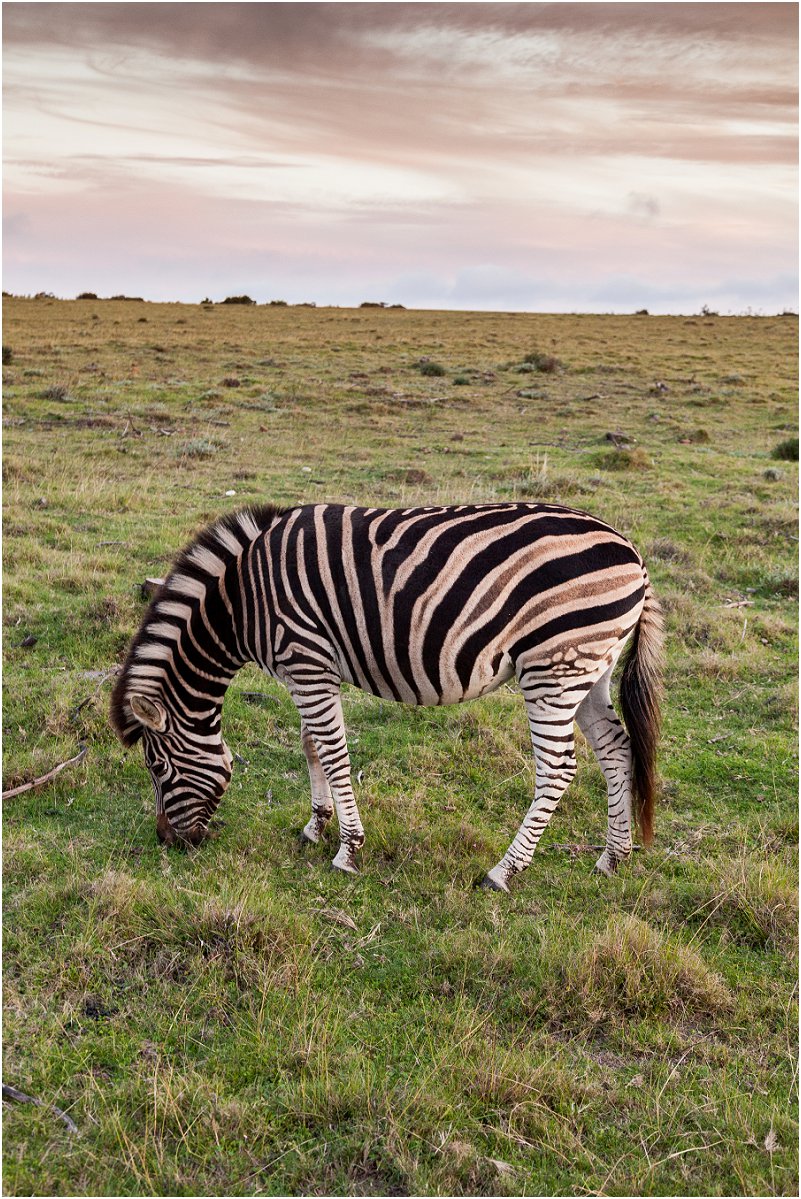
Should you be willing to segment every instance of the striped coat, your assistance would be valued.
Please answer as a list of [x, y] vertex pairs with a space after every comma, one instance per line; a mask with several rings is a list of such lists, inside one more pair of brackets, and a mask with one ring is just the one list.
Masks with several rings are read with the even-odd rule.
[[[505, 891], [510, 878], [528, 865], [539, 837], [575, 770], [573, 722], [579, 723], [597, 756], [608, 782], [608, 834], [598, 868], [609, 874], [631, 852], [631, 814], [635, 807], [645, 840], [650, 839], [654, 796], [654, 760], [659, 720], [660, 615], [641, 557], [628, 540], [598, 518], [554, 504], [514, 503], [395, 510], [322, 504], [285, 509], [253, 508], [225, 517], [204, 531], [181, 555], [147, 613], [118, 680], [112, 702], [112, 723], [126, 745], [141, 737], [156, 793], [157, 828], [163, 840], [199, 842], [230, 778], [232, 760], [219, 730], [223, 692], [243, 663], [253, 662], [286, 685], [298, 707], [312, 790], [312, 816], [302, 835], [317, 842], [336, 808], [341, 843], [333, 864], [352, 872], [365, 835], [353, 795], [340, 698], [343, 680], [385, 699], [421, 705], [453, 704], [481, 696], [516, 676], [526, 703], [536, 767], [534, 800], [510, 848], [484, 882]], [[611, 670], [629, 639], [632, 647], [620, 684], [626, 732], [610, 702]]]

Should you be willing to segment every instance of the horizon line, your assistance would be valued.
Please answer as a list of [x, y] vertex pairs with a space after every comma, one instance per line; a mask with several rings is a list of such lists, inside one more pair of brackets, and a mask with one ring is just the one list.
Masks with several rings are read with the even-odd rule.
[[786, 306], [772, 311], [747, 306], [741, 310], [720, 310], [704, 305], [698, 310], [681, 310], [665, 312], [652, 312], [646, 307], [623, 311], [604, 309], [516, 309], [490, 308], [430, 307], [404, 304], [399, 302], [364, 301], [358, 304], [340, 304], [311, 301], [255, 300], [249, 297], [227, 297], [222, 300], [155, 300], [140, 296], [117, 295], [111, 296], [100, 296], [93, 293], [80, 293], [73, 297], [58, 296], [51, 292], [16, 293], [3, 289], [1, 298], [41, 302], [80, 303], [144, 303], [209, 308], [221, 307], [298, 308], [345, 311], [395, 311], [445, 313], [461, 313], [465, 315], [598, 316], [614, 316], [732, 318], [798, 317], [798, 310]]

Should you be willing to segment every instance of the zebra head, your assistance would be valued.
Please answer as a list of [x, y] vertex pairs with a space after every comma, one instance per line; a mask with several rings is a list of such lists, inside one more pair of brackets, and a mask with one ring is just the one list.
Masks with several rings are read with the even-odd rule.
[[219, 729], [219, 712], [212, 720], [189, 726], [179, 722], [159, 700], [150, 695], [134, 694], [129, 697], [131, 710], [141, 725], [145, 761], [153, 784], [156, 800], [157, 835], [160, 841], [169, 846], [178, 843], [196, 846], [205, 838], [210, 820], [229, 784], [232, 772], [232, 757]]

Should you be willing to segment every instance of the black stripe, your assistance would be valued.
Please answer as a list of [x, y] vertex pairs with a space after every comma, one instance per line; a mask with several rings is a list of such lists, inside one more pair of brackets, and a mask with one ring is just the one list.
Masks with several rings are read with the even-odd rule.
[[[467, 687], [478, 657], [483, 650], [503, 633], [504, 628], [531, 602], [544, 592], [575, 582], [585, 575], [608, 569], [612, 572], [618, 567], [638, 562], [634, 550], [623, 542], [609, 541], [577, 552], [556, 557], [524, 575], [512, 590], [498, 613], [466, 640], [458, 654], [455, 666], [456, 672], [463, 687]], [[435, 646], [443, 644], [444, 636], [459, 615], [454, 609], [456, 584], [433, 614], [426, 640], [430, 643], [430, 656], [426, 661], [427, 673], [439, 682], [439, 657]], [[515, 654], [509, 647], [504, 647], [514, 660]], [[568, 626], [573, 614], [567, 614], [565, 618]], [[616, 582], [615, 576], [611, 573], [610, 586]], [[502, 552], [502, 545], [492, 549]], [[558, 594], [553, 600], [558, 603]]]
[[[620, 600], [606, 604], [598, 605], [575, 612], [564, 614], [541, 626], [515, 643], [509, 651], [513, 661], [518, 661], [525, 653], [539, 645], [563, 633], [607, 622], [613, 624], [617, 622], [641, 602], [644, 587]], [[546, 669], [552, 669], [550, 663]]]

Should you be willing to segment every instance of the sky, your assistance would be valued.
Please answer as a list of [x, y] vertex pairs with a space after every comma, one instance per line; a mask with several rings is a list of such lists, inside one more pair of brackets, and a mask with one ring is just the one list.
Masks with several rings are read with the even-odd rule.
[[797, 310], [797, 7], [795, 3], [379, 3], [5, 3], [4, 8], [4, 289], [19, 294], [47, 291], [69, 298], [82, 291], [194, 302], [234, 295], [322, 304], [401, 303], [409, 307], [509, 311], [698, 312], [704, 304], [720, 312]]

